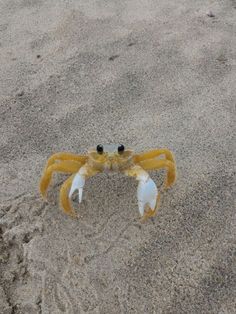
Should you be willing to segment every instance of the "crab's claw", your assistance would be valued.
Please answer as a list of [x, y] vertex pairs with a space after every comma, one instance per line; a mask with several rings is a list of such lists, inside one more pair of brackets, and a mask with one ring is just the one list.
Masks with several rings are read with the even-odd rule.
[[69, 194], [69, 198], [71, 198], [75, 195], [74, 194], [78, 195], [78, 200], [80, 204], [82, 201], [83, 188], [85, 184], [85, 180], [90, 177], [98, 173], [99, 171], [92, 168], [87, 164], [83, 165], [74, 177], [72, 182], [71, 187]]
[[145, 206], [148, 205], [153, 213], [155, 212], [156, 205], [157, 201], [158, 191], [156, 185], [153, 180], [149, 177], [148, 178], [144, 178], [139, 181], [139, 183], [137, 193], [138, 203], [140, 215], [143, 216], [144, 214]]
[[74, 178], [72, 182], [71, 188], [69, 194], [69, 198], [72, 198], [73, 195], [78, 193], [78, 199], [80, 204], [82, 200], [83, 188], [85, 184], [85, 176], [79, 173], [77, 173]]

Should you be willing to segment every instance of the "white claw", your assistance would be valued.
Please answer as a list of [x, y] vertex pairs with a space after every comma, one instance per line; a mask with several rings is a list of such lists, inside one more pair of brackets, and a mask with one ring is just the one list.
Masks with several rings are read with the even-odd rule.
[[82, 200], [82, 197], [83, 189], [85, 182], [85, 177], [79, 173], [77, 173], [74, 178], [72, 182], [71, 188], [69, 194], [69, 199], [70, 197], [71, 199], [75, 192], [78, 193], [79, 201], [80, 204]]
[[79, 195], [78, 193], [79, 199], [79, 203], [83, 202], [82, 201], [83, 188], [79, 188]]
[[140, 214], [142, 217], [144, 214], [145, 204], [141, 201], [138, 201], [138, 205]]
[[143, 216], [146, 203], [147, 204], [148, 204], [152, 210], [155, 210], [157, 199], [158, 191], [155, 183], [154, 182], [151, 178], [149, 178], [145, 180], [140, 180], [138, 187], [137, 193], [139, 209], [140, 215]]

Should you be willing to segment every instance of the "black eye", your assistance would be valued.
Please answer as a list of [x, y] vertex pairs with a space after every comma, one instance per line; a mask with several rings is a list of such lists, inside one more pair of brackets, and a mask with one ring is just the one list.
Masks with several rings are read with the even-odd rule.
[[118, 147], [118, 152], [120, 153], [124, 152], [125, 148], [123, 144], [120, 144]]
[[104, 153], [103, 152], [103, 147], [100, 143], [98, 146], [97, 144], [97, 152], [100, 154]]

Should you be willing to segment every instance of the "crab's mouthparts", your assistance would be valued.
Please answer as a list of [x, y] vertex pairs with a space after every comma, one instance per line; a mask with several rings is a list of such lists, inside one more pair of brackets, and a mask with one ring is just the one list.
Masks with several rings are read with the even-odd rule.
[[113, 161], [108, 161], [104, 166], [104, 171], [107, 172], [116, 171], [120, 170], [117, 168], [119, 168], [117, 163], [111, 162]]

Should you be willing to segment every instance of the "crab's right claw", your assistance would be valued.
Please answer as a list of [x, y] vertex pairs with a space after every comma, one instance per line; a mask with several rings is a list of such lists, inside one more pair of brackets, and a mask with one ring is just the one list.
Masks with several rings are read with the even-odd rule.
[[138, 187], [137, 193], [139, 210], [141, 216], [143, 217], [144, 215], [145, 206], [148, 205], [151, 211], [155, 214], [156, 205], [157, 201], [158, 191], [156, 185], [153, 180], [152, 180], [149, 176], [147, 180], [140, 180]]
[[80, 204], [82, 202], [82, 198], [83, 188], [85, 184], [85, 178], [82, 174], [78, 173], [77, 173], [74, 178], [72, 182], [71, 188], [69, 193], [69, 197], [70, 199], [74, 196], [75, 192], [77, 194], [78, 192], [78, 199]]

